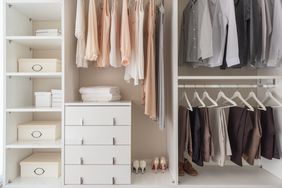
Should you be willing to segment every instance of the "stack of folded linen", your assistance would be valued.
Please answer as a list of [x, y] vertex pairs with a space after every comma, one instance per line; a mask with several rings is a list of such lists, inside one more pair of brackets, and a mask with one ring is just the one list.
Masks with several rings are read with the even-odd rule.
[[104, 86], [97, 86], [95, 87], [86, 87], [80, 88], [79, 92], [80, 92], [82, 99], [83, 102], [102, 102], [119, 101], [121, 98], [120, 91], [118, 87]]
[[63, 99], [63, 95], [62, 90], [51, 90], [52, 98], [52, 107], [62, 107]]

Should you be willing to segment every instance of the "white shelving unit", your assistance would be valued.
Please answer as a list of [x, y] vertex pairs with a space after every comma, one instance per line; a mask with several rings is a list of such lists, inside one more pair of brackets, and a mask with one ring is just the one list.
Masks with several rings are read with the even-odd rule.
[[[4, 116], [5, 133], [4, 144], [4, 154], [5, 158], [4, 167], [4, 178], [3, 183], [4, 187], [13, 188], [38, 188], [61, 187], [61, 178], [20, 178], [20, 162], [35, 152], [62, 152], [62, 141], [63, 137], [55, 141], [21, 141], [17, 139], [17, 125], [23, 123], [36, 120], [51, 120], [62, 121], [63, 126], [63, 116], [64, 112], [63, 107], [55, 108], [50, 107], [44, 108], [35, 107], [34, 96], [34, 92], [43, 91], [51, 91], [51, 89], [64, 89], [64, 33], [60, 36], [34, 36], [37, 29], [55, 29], [63, 30], [64, 23], [62, 18], [64, 14], [64, 3], [60, 0], [4, 0], [4, 45], [4, 56], [3, 60], [4, 64], [4, 89], [5, 93]], [[61, 60], [62, 68], [62, 72], [44, 73], [28, 73], [18, 72], [18, 58], [55, 58]], [[61, 171], [63, 175], [63, 169]]]

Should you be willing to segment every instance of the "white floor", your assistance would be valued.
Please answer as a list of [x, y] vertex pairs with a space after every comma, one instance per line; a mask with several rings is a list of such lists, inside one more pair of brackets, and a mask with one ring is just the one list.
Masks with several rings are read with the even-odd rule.
[[216, 186], [215, 187], [221, 186], [224, 187], [227, 185], [234, 185], [234, 187], [278, 187], [282, 188], [282, 180], [274, 176], [261, 168], [257, 167], [253, 167], [247, 166], [249, 167], [229, 166], [222, 167], [212, 166], [208, 166], [204, 167], [196, 167], [199, 173], [199, 176], [193, 177], [186, 175], [184, 177], [180, 177], [180, 185], [190, 185], [198, 187], [199, 186], [204, 186], [209, 185], [208, 187]]

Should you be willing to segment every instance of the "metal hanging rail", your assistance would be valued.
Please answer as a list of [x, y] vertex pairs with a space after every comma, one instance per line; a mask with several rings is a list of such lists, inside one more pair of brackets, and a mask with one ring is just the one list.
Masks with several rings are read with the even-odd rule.
[[276, 80], [281, 79], [282, 81], [282, 76], [178, 76], [178, 80]]
[[192, 85], [179, 84], [178, 87], [180, 89], [192, 88], [192, 89], [209, 88], [215, 88], [213, 89], [222, 88], [273, 88], [282, 87], [282, 85], [268, 84], [219, 84], [201, 85], [198, 84]]

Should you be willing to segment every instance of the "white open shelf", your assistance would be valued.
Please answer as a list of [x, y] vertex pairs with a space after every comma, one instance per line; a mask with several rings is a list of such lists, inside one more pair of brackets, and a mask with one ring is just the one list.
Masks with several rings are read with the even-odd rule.
[[32, 148], [39, 149], [59, 149], [63, 146], [62, 145], [61, 139], [59, 139], [55, 141], [18, 141], [14, 143], [6, 145], [6, 148], [11, 149], [34, 149]]
[[227, 166], [223, 167], [213, 166], [207, 166], [205, 167], [195, 167], [198, 171], [199, 175], [195, 177], [190, 176], [186, 174], [182, 177], [179, 177], [180, 185], [184, 186], [199, 187], [197, 186], [206, 187], [226, 187], [232, 185], [237, 188], [254, 187], [259, 187], [263, 188], [268, 187], [282, 187], [282, 180], [274, 176], [265, 170], [258, 167], [254, 167], [248, 166], [244, 167], [234, 166]]
[[10, 72], [5, 74], [7, 75], [5, 76], [12, 77], [20, 77], [37, 78], [58, 78], [62, 77], [62, 73], [60, 72], [51, 73], [45, 72], [34, 73], [30, 72], [32, 73], [16, 72]]
[[9, 36], [5, 38], [9, 41], [6, 42], [15, 42], [22, 45], [29, 47], [29, 48], [41, 50], [60, 49], [61, 47], [61, 36]]
[[61, 187], [61, 178], [21, 178], [19, 177], [15, 179], [10, 183], [5, 186], [8, 188], [57, 188]]
[[[61, 1], [59, 0], [7, 0], [7, 4], [10, 5], [10, 8], [14, 8], [25, 16], [33, 20], [61, 20]], [[32, 6], [29, 5], [33, 4], [32, 5]]]
[[7, 107], [6, 112], [60, 112], [63, 110], [60, 108], [44, 107], [26, 106], [28, 107], [9, 108], [8, 109]]

